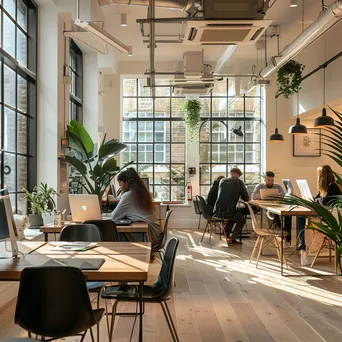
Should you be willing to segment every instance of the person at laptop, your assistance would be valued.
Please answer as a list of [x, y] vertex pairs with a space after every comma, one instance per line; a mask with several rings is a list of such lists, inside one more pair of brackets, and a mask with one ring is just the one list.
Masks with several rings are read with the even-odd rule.
[[[121, 198], [117, 206], [112, 213], [112, 219], [115, 221], [123, 219], [128, 219], [134, 222], [140, 221], [147, 222], [149, 227], [148, 231], [149, 239], [152, 244], [152, 248], [155, 247], [162, 242], [163, 236], [163, 231], [157, 223], [157, 219], [151, 194], [137, 172], [134, 168], [127, 168], [118, 175], [117, 179], [122, 192]], [[135, 234], [130, 234], [130, 239], [137, 241], [139, 237]]]
[[[264, 183], [258, 184], [255, 188], [251, 196], [253, 200], [260, 200], [261, 198], [260, 194], [260, 190], [274, 189], [278, 190], [278, 192], [280, 196], [284, 196], [285, 194], [283, 189], [281, 185], [274, 182], [275, 175], [274, 172], [270, 171], [266, 171], [265, 177], [264, 179]], [[284, 231], [288, 233], [287, 237], [286, 235], [286, 239], [289, 243], [291, 241], [292, 219], [290, 216], [285, 216], [284, 219]], [[280, 217], [277, 215], [273, 215], [274, 224], [276, 227], [280, 227]], [[268, 218], [270, 218], [270, 215], [268, 215]]]

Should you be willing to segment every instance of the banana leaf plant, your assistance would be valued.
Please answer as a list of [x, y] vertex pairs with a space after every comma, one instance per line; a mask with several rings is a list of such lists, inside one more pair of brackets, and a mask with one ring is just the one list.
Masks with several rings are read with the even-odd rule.
[[115, 139], [113, 139], [106, 141], [106, 134], [98, 150], [89, 134], [82, 124], [74, 120], [73, 119], [67, 127], [66, 133], [69, 143], [69, 153], [65, 157], [68, 163], [70, 164], [78, 171], [82, 178], [74, 178], [74, 181], [80, 184], [85, 191], [89, 194], [97, 194], [100, 204], [101, 204], [103, 194], [113, 175], [114, 176], [124, 168], [131, 164], [132, 162], [125, 164], [122, 168], [118, 167], [114, 157], [126, 148], [128, 146]]
[[[308, 200], [297, 197], [298, 196], [291, 195], [277, 200], [281, 203], [296, 206], [301, 206], [309, 209], [316, 212], [319, 217], [319, 220], [310, 220], [309, 218], [306, 228], [311, 230], [316, 231], [321, 233], [332, 240], [335, 244], [336, 252], [336, 262], [335, 269], [337, 272], [337, 267], [338, 265], [341, 275], [342, 273], [341, 257], [342, 251], [342, 213], [340, 208], [338, 207], [342, 205], [342, 200], [336, 200], [329, 203], [329, 207], [321, 205], [312, 200]], [[333, 210], [337, 211], [335, 216]]]

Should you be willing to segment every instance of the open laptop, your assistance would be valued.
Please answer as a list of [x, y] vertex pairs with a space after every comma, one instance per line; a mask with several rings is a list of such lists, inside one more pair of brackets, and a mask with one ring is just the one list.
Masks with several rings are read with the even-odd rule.
[[85, 220], [101, 220], [102, 216], [100, 207], [97, 195], [81, 194], [69, 194], [70, 208], [71, 208], [72, 218], [74, 222], [82, 222]]
[[290, 179], [282, 179], [284, 185], [286, 190], [286, 195], [295, 195], [294, 189], [292, 183]]
[[275, 197], [280, 195], [278, 189], [260, 189], [260, 199], [263, 200], [274, 200], [274, 196]]
[[301, 197], [306, 200], [313, 200], [313, 196], [310, 190], [309, 186], [307, 182], [307, 180], [303, 179], [298, 179], [300, 180], [296, 180], [298, 187], [300, 191]]

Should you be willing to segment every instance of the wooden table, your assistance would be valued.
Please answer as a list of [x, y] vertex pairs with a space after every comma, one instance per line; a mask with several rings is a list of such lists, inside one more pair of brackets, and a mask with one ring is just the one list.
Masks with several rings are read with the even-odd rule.
[[[258, 200], [254, 200], [247, 202], [250, 204], [273, 213], [281, 217], [280, 221], [281, 237], [280, 251], [281, 257], [281, 275], [283, 275], [283, 259], [284, 255], [283, 250], [283, 219], [281, 219], [285, 216], [314, 216], [318, 214], [316, 212], [304, 207], [299, 206], [295, 206], [278, 203], [270, 201]], [[261, 213], [261, 218], [263, 215]], [[262, 223], [261, 226], [262, 229]]]
[[[120, 233], [146, 233], [148, 230], [148, 223], [144, 222], [132, 222], [131, 225], [127, 226], [117, 226], [117, 231]], [[40, 232], [44, 233], [44, 237], [46, 242], [48, 242], [48, 236], [49, 234], [53, 234], [60, 233], [63, 228], [64, 227], [75, 223], [69, 222], [62, 225], [56, 226], [52, 224], [47, 225], [43, 226], [40, 227]]]
[[20, 251], [26, 254], [17, 258], [0, 259], [0, 280], [7, 281], [19, 281], [20, 279], [22, 270], [27, 267], [38, 266], [42, 266], [51, 259], [58, 258], [75, 258], [79, 259], [88, 258], [100, 258], [106, 260], [99, 270], [84, 270], [82, 271], [88, 281], [106, 281], [111, 282], [116, 281], [139, 282], [139, 312], [140, 318], [139, 341], [143, 340], [142, 328], [143, 320], [142, 314], [143, 312], [143, 303], [142, 299], [144, 282], [147, 280], [151, 250], [151, 243], [111, 242], [102, 242], [98, 243], [99, 247], [85, 251], [56, 251], [50, 250], [54, 247], [64, 242], [52, 242], [48, 243], [42, 242], [22, 242], [17, 244]]

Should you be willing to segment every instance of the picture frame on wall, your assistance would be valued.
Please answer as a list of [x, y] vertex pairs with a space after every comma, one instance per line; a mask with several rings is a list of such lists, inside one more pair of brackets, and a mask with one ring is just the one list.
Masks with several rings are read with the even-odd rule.
[[321, 130], [318, 128], [307, 128], [307, 134], [293, 134], [293, 157], [321, 157], [321, 134], [320, 136]]

